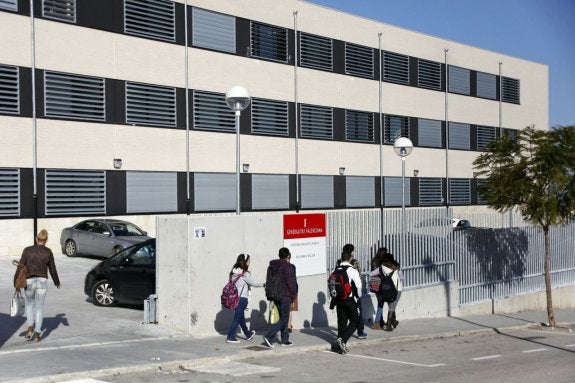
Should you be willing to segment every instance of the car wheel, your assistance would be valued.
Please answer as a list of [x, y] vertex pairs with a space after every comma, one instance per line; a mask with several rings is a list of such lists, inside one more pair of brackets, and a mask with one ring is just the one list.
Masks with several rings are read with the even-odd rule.
[[117, 246], [113, 248], [113, 253], [114, 255], [123, 250], [124, 250], [124, 248], [120, 246]]
[[114, 297], [114, 293], [112, 285], [106, 280], [102, 280], [97, 282], [92, 291], [92, 295], [93, 303], [98, 306], [110, 307], [115, 305], [116, 301]]
[[77, 255], [77, 246], [74, 240], [73, 240], [70, 239], [65, 242], [65, 246], [64, 248], [65, 254], [69, 257], [73, 257]]

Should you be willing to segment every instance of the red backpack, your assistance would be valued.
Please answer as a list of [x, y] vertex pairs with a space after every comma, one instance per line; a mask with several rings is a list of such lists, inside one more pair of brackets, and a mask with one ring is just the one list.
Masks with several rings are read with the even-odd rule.
[[236, 286], [236, 282], [243, 276], [243, 273], [232, 280], [231, 274], [228, 281], [224, 287], [222, 291], [221, 298], [221, 305], [225, 308], [234, 310], [238, 307], [239, 303], [239, 296], [238, 291]]

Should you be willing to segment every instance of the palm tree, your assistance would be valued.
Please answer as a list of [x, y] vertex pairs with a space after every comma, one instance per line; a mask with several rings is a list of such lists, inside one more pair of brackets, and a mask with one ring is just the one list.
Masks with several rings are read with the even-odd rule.
[[575, 211], [575, 126], [559, 127], [549, 131], [536, 130], [532, 125], [518, 132], [517, 138], [506, 134], [493, 141], [487, 148], [473, 163], [479, 177], [484, 177], [478, 188], [479, 192], [491, 208], [503, 212], [516, 208], [526, 221], [541, 228], [544, 236], [545, 261], [544, 266], [547, 306], [547, 311], [549, 326], [555, 327], [551, 288], [551, 247], [549, 231], [552, 226], [567, 224], [573, 219]]

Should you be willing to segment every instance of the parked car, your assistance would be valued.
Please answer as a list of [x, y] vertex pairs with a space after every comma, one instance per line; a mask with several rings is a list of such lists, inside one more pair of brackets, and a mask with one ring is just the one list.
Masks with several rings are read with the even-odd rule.
[[470, 229], [473, 228], [469, 220], [457, 218], [453, 218], [452, 221], [453, 230], [457, 231]]
[[409, 229], [409, 232], [414, 234], [441, 237], [449, 235], [453, 231], [459, 231], [473, 228], [469, 220], [460, 218], [432, 217], [433, 218], [428, 218], [418, 223]]
[[87, 219], [73, 226], [62, 230], [60, 241], [62, 253], [70, 257], [80, 254], [105, 257], [109, 257], [132, 245], [145, 241], [151, 238], [147, 233], [134, 224], [126, 221], [111, 219]]
[[156, 239], [149, 239], [126, 249], [97, 264], [87, 273], [84, 283], [84, 292], [96, 306], [113, 306], [119, 303], [142, 304], [149, 295], [155, 293], [156, 285]]

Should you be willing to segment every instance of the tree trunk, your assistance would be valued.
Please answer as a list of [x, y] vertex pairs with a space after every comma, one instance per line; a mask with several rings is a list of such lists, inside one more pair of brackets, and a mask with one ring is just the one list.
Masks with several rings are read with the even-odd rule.
[[551, 250], [549, 232], [549, 227], [543, 227], [544, 235], [544, 243], [545, 253], [544, 270], [546, 293], [548, 323], [551, 328], [556, 326], [553, 309], [552, 295], [551, 284]]

